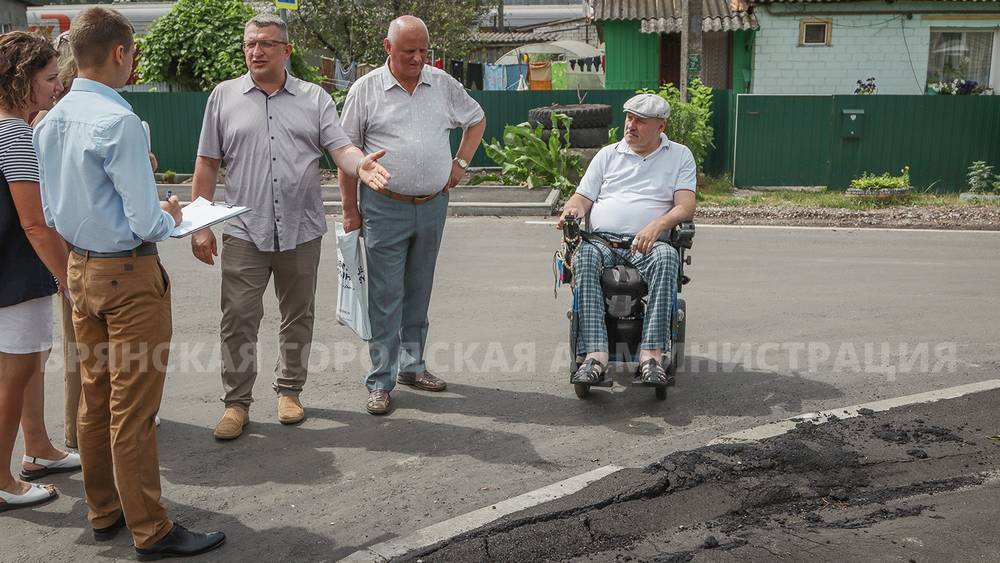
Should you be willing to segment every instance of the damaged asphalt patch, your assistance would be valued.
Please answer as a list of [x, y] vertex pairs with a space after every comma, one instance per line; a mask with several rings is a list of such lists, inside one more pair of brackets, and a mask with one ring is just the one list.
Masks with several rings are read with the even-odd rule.
[[802, 421], [790, 432], [757, 442], [719, 444], [673, 453], [643, 469], [625, 469], [598, 481], [578, 493], [505, 517], [490, 525], [404, 557], [400, 561], [442, 562], [507, 561], [772, 561], [779, 558], [810, 559], [923, 561], [1000, 558], [1000, 541], [995, 533], [995, 510], [1000, 494], [995, 472], [1000, 468], [1000, 443], [989, 438], [997, 433], [1000, 391], [989, 391], [935, 403], [913, 405], [817, 425]]

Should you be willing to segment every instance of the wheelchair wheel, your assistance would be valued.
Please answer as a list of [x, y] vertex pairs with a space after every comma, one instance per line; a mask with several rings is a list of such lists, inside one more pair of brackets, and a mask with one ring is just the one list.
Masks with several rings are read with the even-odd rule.
[[686, 301], [682, 298], [678, 298], [677, 309], [676, 315], [673, 321], [673, 339], [671, 349], [671, 359], [669, 367], [667, 371], [668, 379], [667, 386], [674, 386], [679, 367], [684, 361], [685, 334], [686, 328]]
[[[577, 355], [577, 320], [575, 312], [570, 311], [566, 314], [570, 321], [570, 362], [569, 369], [571, 378], [582, 364], [583, 358]], [[573, 384], [575, 393], [578, 398], [583, 399], [587, 398], [590, 393], [590, 386], [581, 384]]]

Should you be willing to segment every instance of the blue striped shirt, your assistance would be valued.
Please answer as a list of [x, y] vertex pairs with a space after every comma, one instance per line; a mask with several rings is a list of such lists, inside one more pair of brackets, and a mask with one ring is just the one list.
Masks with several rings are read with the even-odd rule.
[[160, 208], [152, 169], [148, 158], [149, 148], [145, 130], [130, 105], [113, 89], [101, 83], [83, 78], [76, 78], [68, 94], [43, 118], [34, 131], [33, 142], [39, 157], [42, 202], [47, 222], [69, 242], [77, 247], [98, 252], [130, 251], [144, 241], [157, 242], [168, 238], [175, 225], [172, 216]]

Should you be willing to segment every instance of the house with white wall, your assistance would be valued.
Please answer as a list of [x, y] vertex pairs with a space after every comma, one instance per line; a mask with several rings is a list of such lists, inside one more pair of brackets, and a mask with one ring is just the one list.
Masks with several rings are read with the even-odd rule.
[[874, 76], [878, 94], [923, 94], [932, 91], [935, 84], [960, 80], [974, 80], [979, 85], [1000, 93], [1000, 0], [742, 0], [755, 17], [760, 27], [754, 39], [752, 94], [814, 95], [853, 94], [858, 82]]

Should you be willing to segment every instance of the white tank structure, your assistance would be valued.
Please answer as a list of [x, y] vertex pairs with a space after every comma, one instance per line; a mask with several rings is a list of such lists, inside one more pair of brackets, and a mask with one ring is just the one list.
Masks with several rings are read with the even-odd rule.
[[[61, 33], [69, 30], [72, 21], [80, 12], [95, 5], [80, 4], [78, 5], [58, 5], [28, 6], [27, 15], [28, 30], [40, 33], [53, 39]], [[133, 3], [103, 4], [102, 6], [113, 8], [123, 14], [132, 24], [137, 35], [144, 35], [156, 19], [168, 12], [174, 2], [159, 2], [157, 3]]]

